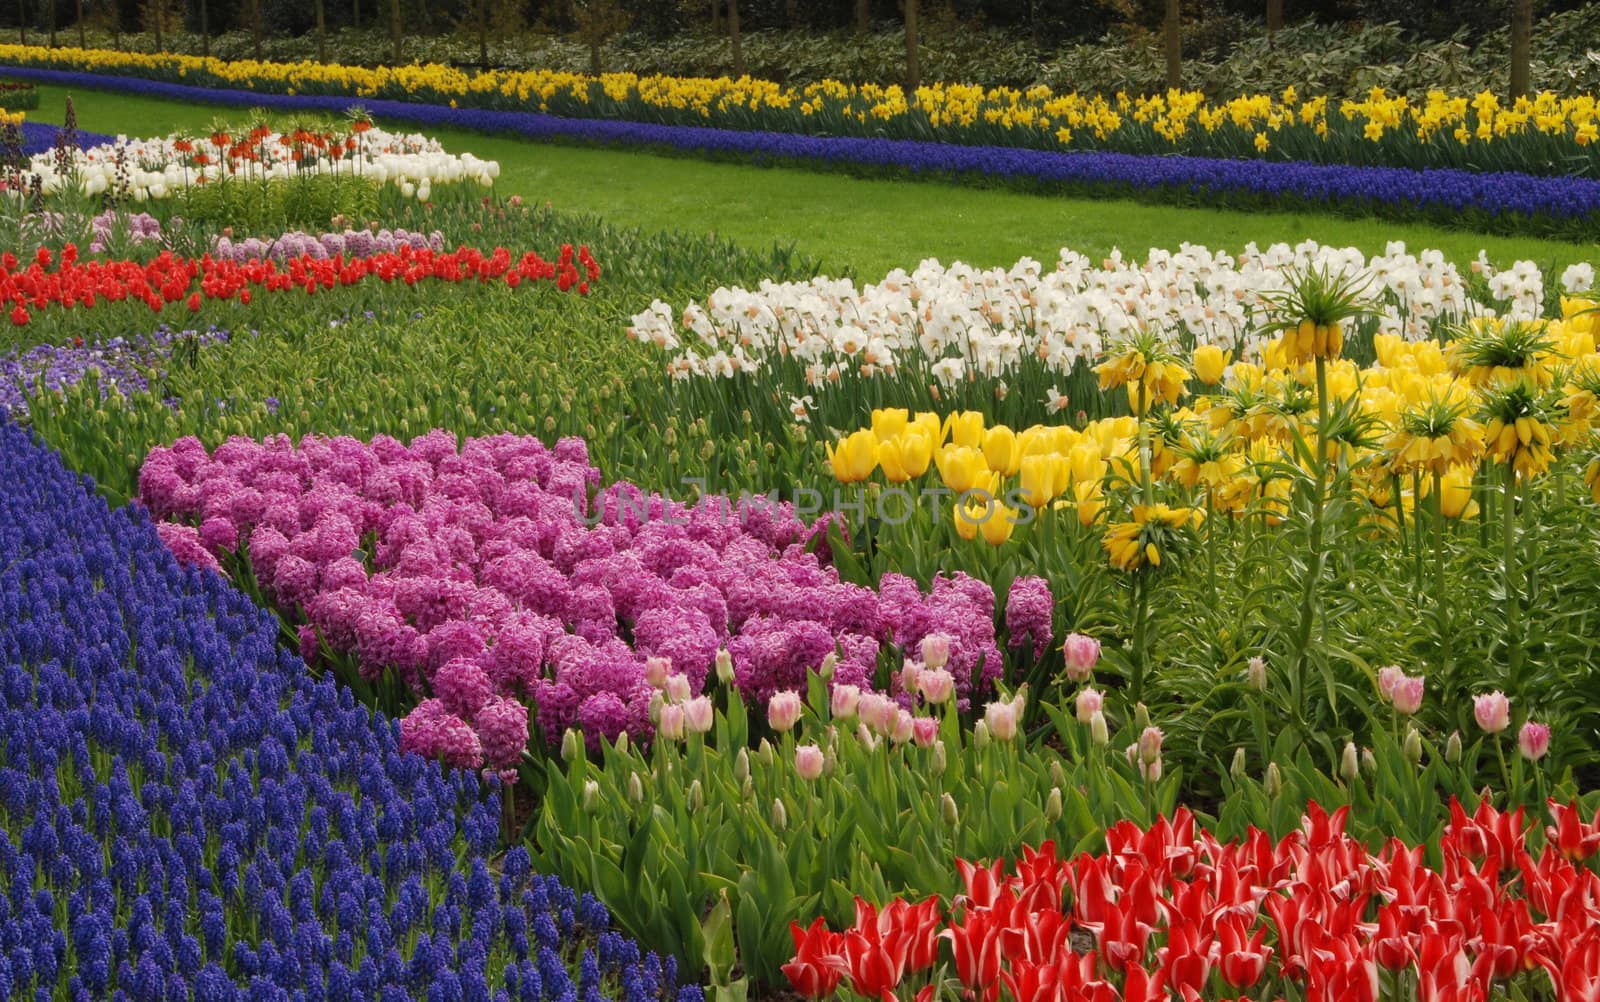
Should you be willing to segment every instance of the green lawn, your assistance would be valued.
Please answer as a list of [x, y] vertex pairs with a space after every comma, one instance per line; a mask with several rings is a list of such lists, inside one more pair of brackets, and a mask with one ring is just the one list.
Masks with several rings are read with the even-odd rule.
[[[751, 247], [786, 241], [821, 259], [830, 273], [851, 266], [862, 279], [874, 279], [896, 266], [911, 267], [927, 256], [988, 266], [1007, 265], [1025, 254], [1049, 262], [1064, 244], [1097, 257], [1116, 247], [1138, 257], [1151, 247], [1177, 248], [1184, 241], [1237, 251], [1247, 244], [1310, 239], [1379, 253], [1390, 240], [1404, 240], [1410, 249], [1438, 248], [1463, 266], [1483, 248], [1496, 263], [1525, 258], [1558, 270], [1577, 260], [1600, 261], [1600, 247], [1547, 240], [1511, 238], [1375, 220], [1354, 220], [1303, 213], [1251, 213], [1148, 205], [1124, 200], [1071, 198], [912, 180], [870, 180], [793, 168], [758, 167], [623, 151], [556, 146], [446, 129], [436, 133], [450, 147], [501, 161], [503, 173], [497, 189], [652, 230], [673, 229], [719, 233]], [[74, 91], [80, 127], [98, 132], [150, 135], [202, 129], [219, 116], [238, 116], [240, 111], [90, 91]], [[67, 90], [41, 86], [41, 108], [28, 114], [36, 121], [60, 122]]]

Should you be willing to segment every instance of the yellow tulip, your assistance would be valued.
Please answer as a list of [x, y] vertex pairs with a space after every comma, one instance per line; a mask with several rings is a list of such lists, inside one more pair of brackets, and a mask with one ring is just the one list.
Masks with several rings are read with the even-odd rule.
[[1081, 525], [1088, 526], [1096, 522], [1106, 506], [1100, 481], [1073, 483], [1071, 490], [1077, 511], [1078, 520]]
[[944, 425], [938, 414], [933, 412], [917, 412], [912, 421], [908, 424], [907, 431], [918, 432], [928, 439], [935, 450], [944, 443]]
[[878, 460], [886, 479], [893, 483], [902, 483], [922, 475], [926, 472], [932, 457], [933, 450], [931, 441], [921, 434], [908, 433], [899, 435], [881, 442], [878, 451]]
[[1011, 538], [1018, 516], [1017, 510], [996, 501], [987, 511], [987, 517], [979, 524], [979, 529], [986, 542], [993, 546], [1001, 545]]
[[1005, 477], [1016, 474], [1021, 456], [1016, 436], [1008, 426], [998, 425], [989, 429], [985, 434], [983, 444], [984, 456], [989, 468]]
[[878, 441], [871, 430], [860, 430], [839, 441], [836, 448], [833, 444], [827, 445], [827, 454], [834, 475], [840, 482], [851, 483], [863, 481], [870, 477], [877, 464]]
[[1071, 479], [1072, 469], [1066, 457], [1054, 453], [1042, 455], [1024, 456], [1020, 464], [1020, 486], [1024, 500], [1030, 506], [1036, 509], [1042, 508], [1066, 489]]
[[942, 448], [935, 457], [939, 472], [946, 486], [959, 495], [976, 487], [986, 487], [989, 482], [989, 470], [982, 452], [973, 447], [951, 444]]
[[1215, 385], [1221, 381], [1225, 369], [1231, 360], [1231, 352], [1225, 353], [1220, 347], [1208, 344], [1197, 346], [1194, 351], [1192, 359], [1196, 376], [1202, 382], [1208, 385]]
[[901, 435], [906, 431], [910, 418], [909, 411], [904, 408], [888, 408], [886, 409], [876, 409], [871, 412], [871, 428], [878, 440], [883, 442]]
[[978, 448], [982, 445], [985, 425], [983, 413], [974, 411], [953, 412], [946, 417], [943, 426], [944, 437], [953, 445]]
[[984, 506], [980, 505], [964, 505], [957, 501], [954, 507], [954, 522], [958, 535], [963, 539], [969, 541], [976, 539], [978, 532], [978, 522], [983, 518]]

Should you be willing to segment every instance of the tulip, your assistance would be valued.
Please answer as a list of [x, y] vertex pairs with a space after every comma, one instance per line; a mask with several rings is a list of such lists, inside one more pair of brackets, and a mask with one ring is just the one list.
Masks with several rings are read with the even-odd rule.
[[794, 762], [796, 772], [803, 780], [814, 781], [822, 776], [825, 761], [825, 757], [820, 747], [815, 744], [798, 745], [795, 751]]
[[731, 654], [727, 649], [720, 649], [715, 656], [715, 665], [719, 681], [724, 684], [732, 684], [735, 680], [736, 676]]
[[1001, 425], [989, 429], [985, 434], [983, 442], [983, 454], [988, 467], [994, 471], [1008, 477], [1016, 474], [1021, 457], [1015, 433], [1008, 427]]
[[1448, 764], [1458, 764], [1462, 756], [1462, 740], [1459, 731], [1453, 731], [1447, 740], [1445, 757]]
[[848, 719], [856, 715], [859, 702], [862, 694], [858, 686], [847, 684], [833, 686], [830, 698], [830, 707], [831, 715], [837, 719]]
[[1098, 746], [1105, 746], [1109, 741], [1109, 731], [1107, 722], [1102, 710], [1097, 709], [1092, 712], [1089, 722], [1091, 740]]
[[978, 527], [985, 541], [992, 546], [998, 546], [1009, 540], [1019, 519], [1017, 510], [997, 502], [990, 516], [981, 522]]
[[767, 712], [768, 723], [772, 730], [778, 733], [783, 733], [792, 729], [799, 722], [803, 707], [799, 694], [792, 691], [781, 691], [773, 694], [769, 701]]
[[649, 657], [646, 662], [645, 676], [648, 684], [652, 687], [658, 689], [664, 688], [668, 677], [671, 673], [671, 657]]
[[660, 717], [657, 727], [657, 734], [664, 739], [671, 740], [679, 740], [683, 738], [686, 732], [684, 706], [680, 704], [665, 704], [660, 711]]
[[600, 805], [600, 790], [598, 782], [594, 780], [586, 780], [583, 785], [582, 792], [582, 808], [585, 813], [592, 814], [597, 813]]
[[1253, 689], [1259, 692], [1266, 690], [1268, 682], [1267, 673], [1267, 667], [1264, 657], [1257, 655], [1250, 658], [1247, 663], [1247, 684]]
[[901, 436], [905, 433], [910, 421], [910, 412], [904, 408], [884, 408], [871, 411], [871, 427], [874, 435], [882, 442]]
[[988, 485], [990, 470], [982, 452], [971, 446], [947, 445], [934, 456], [941, 477], [948, 488], [957, 495]]
[[1498, 733], [1509, 727], [1510, 717], [1509, 699], [1499, 690], [1474, 697], [1474, 716], [1479, 727], [1488, 733]]
[[817, 671], [818, 676], [824, 681], [831, 681], [839, 660], [837, 653], [831, 652], [824, 657], [824, 658]]
[[1404, 676], [1394, 687], [1391, 696], [1395, 710], [1402, 715], [1413, 715], [1419, 711], [1424, 698], [1425, 680], [1423, 676]]
[[780, 832], [786, 829], [787, 825], [787, 812], [785, 807], [781, 798], [775, 798], [773, 804], [771, 815], [772, 826], [775, 830]]
[[924, 699], [931, 704], [938, 705], [946, 703], [953, 697], [955, 690], [955, 678], [949, 671], [943, 668], [924, 670], [919, 677], [919, 689]]
[[1063, 645], [1066, 673], [1071, 681], [1082, 682], [1090, 678], [1100, 656], [1100, 642], [1089, 635], [1074, 632], [1065, 638]]
[[853, 483], [863, 481], [870, 477], [878, 462], [878, 438], [869, 430], [862, 430], [845, 437], [836, 446], [831, 444], [827, 448], [828, 459], [836, 479], [843, 483]]
[[1359, 777], [1359, 758], [1356, 746], [1353, 742], [1347, 742], [1343, 749], [1339, 765], [1339, 775], [1347, 782], [1353, 782]]
[[921, 642], [920, 651], [923, 663], [928, 669], [935, 670], [942, 669], [949, 660], [950, 652], [950, 636], [940, 633], [926, 635]]
[[1104, 694], [1092, 688], [1085, 688], [1077, 694], [1075, 705], [1077, 718], [1080, 723], [1088, 724], [1093, 714], [1103, 711]]
[[941, 437], [947, 439], [955, 445], [976, 448], [982, 445], [984, 432], [984, 417], [981, 412], [973, 411], [953, 412], [946, 417], [943, 424]]
[[1245, 774], [1247, 763], [1247, 757], [1244, 747], [1237, 747], [1231, 762], [1229, 772], [1230, 776], [1237, 780]]
[[1220, 347], [1213, 345], [1200, 345], [1195, 348], [1192, 357], [1193, 368], [1198, 379], [1208, 385], [1214, 385], [1220, 382], [1226, 367], [1231, 359], [1231, 353], [1224, 353]]
[[714, 717], [713, 705], [709, 697], [703, 695], [689, 700], [683, 704], [685, 729], [689, 733], [705, 733], [710, 731], [713, 725]]
[[688, 700], [691, 694], [690, 682], [687, 676], [682, 674], [669, 675], [665, 681], [664, 690], [668, 703], [682, 703]]
[[1156, 726], [1146, 726], [1141, 734], [1138, 743], [1138, 753], [1140, 761], [1145, 764], [1152, 764], [1160, 759], [1164, 733]]
[[1263, 787], [1263, 791], [1269, 799], [1276, 798], [1282, 791], [1282, 773], [1276, 762], [1270, 762], [1266, 770]]
[[878, 460], [886, 480], [892, 483], [903, 483], [924, 474], [927, 470], [933, 455], [933, 447], [930, 440], [919, 434], [912, 433], [897, 436], [882, 442], [878, 449]]
[[897, 745], [903, 744], [911, 740], [915, 734], [915, 726], [916, 718], [908, 711], [902, 708], [897, 710], [892, 726], [888, 730], [888, 735], [893, 743]]
[[638, 773], [631, 773], [627, 787], [627, 792], [630, 802], [636, 805], [641, 804], [644, 799], [644, 792], [642, 782]]
[[937, 740], [939, 729], [939, 721], [932, 717], [916, 717], [913, 722], [913, 737], [916, 744], [920, 747], [930, 747]]
[[1390, 665], [1380, 669], [1378, 673], [1378, 683], [1381, 694], [1385, 700], [1392, 700], [1394, 688], [1406, 676], [1400, 666]]
[[1423, 756], [1423, 748], [1421, 736], [1415, 727], [1409, 727], [1404, 740], [1403, 752], [1408, 762], [1414, 765], [1420, 764]]
[[1070, 482], [1071, 470], [1066, 458], [1057, 453], [1023, 456], [1019, 463], [1019, 484], [1024, 502], [1035, 509], [1044, 508], [1065, 490]]
[[959, 813], [954, 798], [947, 792], [941, 796], [941, 810], [943, 819], [947, 825], [953, 828], [959, 825]]
[[1529, 720], [1522, 727], [1519, 732], [1519, 749], [1524, 758], [1530, 761], [1538, 761], [1547, 753], [1551, 738], [1550, 728], [1546, 725]]

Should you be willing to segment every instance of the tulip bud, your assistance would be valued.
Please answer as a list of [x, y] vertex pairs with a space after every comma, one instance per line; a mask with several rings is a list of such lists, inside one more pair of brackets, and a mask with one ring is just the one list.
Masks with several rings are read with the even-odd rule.
[[947, 792], [942, 795], [941, 802], [942, 816], [946, 824], [953, 828], [959, 824], [959, 812], [953, 796]]
[[666, 679], [664, 690], [667, 701], [671, 703], [683, 703], [689, 700], [691, 693], [691, 688], [689, 680], [685, 674], [673, 674]]
[[1447, 763], [1454, 765], [1460, 763], [1462, 756], [1462, 741], [1459, 731], [1453, 731], [1447, 742], [1445, 756]]
[[629, 750], [629, 736], [627, 731], [624, 730], [619, 733], [614, 746], [615, 751], [619, 754], [625, 755]]
[[1423, 756], [1423, 748], [1421, 736], [1414, 726], [1409, 727], [1404, 740], [1403, 749], [1405, 757], [1412, 765], [1419, 765]]
[[718, 680], [725, 684], [730, 684], [734, 681], [735, 675], [731, 655], [725, 648], [717, 652], [715, 662]]
[[1360, 767], [1362, 774], [1370, 778], [1376, 775], [1377, 769], [1377, 761], [1374, 752], [1369, 748], [1362, 748], [1360, 754]]
[[753, 781], [752, 777], [746, 775], [742, 783], [740, 792], [743, 799], [747, 801], [753, 799], [755, 793]]
[[1265, 774], [1264, 787], [1264, 793], [1269, 798], [1275, 798], [1281, 794], [1283, 786], [1281, 772], [1276, 763], [1272, 762], [1268, 766]]
[[629, 780], [627, 790], [630, 801], [635, 804], [642, 804], [644, 797], [644, 792], [642, 782], [638, 773], [631, 773]]
[[871, 753], [876, 750], [878, 743], [878, 739], [864, 723], [858, 723], [857, 734], [857, 739], [867, 753]]
[[1266, 660], [1260, 656], [1252, 656], [1247, 663], [1247, 684], [1256, 691], [1265, 691], [1267, 684]]
[[830, 652], [823, 660], [818, 670], [819, 677], [824, 681], [828, 681], [832, 679], [839, 659], [836, 653]]
[[1242, 747], [1237, 748], [1234, 754], [1229, 771], [1231, 777], [1237, 780], [1245, 774], [1247, 762], [1245, 749]]
[[775, 760], [775, 749], [766, 738], [762, 738], [756, 752], [756, 757], [762, 766], [767, 768], [771, 768]]
[[1058, 787], [1063, 787], [1067, 784], [1064, 770], [1059, 759], [1052, 759], [1048, 770], [1050, 779], [1053, 786]]
[[568, 728], [563, 736], [561, 751], [563, 761], [570, 762], [578, 756], [581, 746], [581, 740], [576, 730]]
[[1052, 787], [1046, 803], [1044, 815], [1047, 823], [1053, 823], [1060, 819], [1063, 813], [1062, 792], [1059, 787]]
[[698, 778], [692, 781], [686, 793], [685, 801], [687, 810], [691, 813], [697, 812], [704, 807], [704, 793], [700, 782]]
[[942, 669], [949, 660], [950, 652], [950, 638], [943, 634], [931, 634], [923, 638], [920, 649], [922, 659], [926, 667], [930, 669]]
[[1353, 742], [1347, 742], [1343, 750], [1339, 765], [1339, 775], [1347, 782], [1353, 782], [1359, 777], [1359, 762], [1357, 748]]
[[664, 688], [666, 680], [671, 674], [671, 657], [649, 657], [646, 662], [645, 676], [648, 684], [654, 688], [660, 689]]
[[662, 691], [657, 691], [651, 695], [648, 711], [650, 720], [652, 724], [658, 724], [661, 716], [661, 711], [666, 702]]
[[594, 780], [585, 780], [582, 795], [582, 808], [586, 814], [596, 814], [600, 805], [600, 790], [598, 782]]
[[978, 720], [974, 726], [972, 741], [974, 749], [982, 749], [987, 747], [990, 742], [990, 735], [988, 727], [984, 720]]
[[1109, 741], [1109, 734], [1108, 725], [1102, 710], [1096, 710], [1092, 715], [1089, 722], [1091, 738], [1096, 745], [1104, 747]]
[[837, 758], [836, 745], [830, 742], [824, 752], [823, 771], [823, 776], [831, 776], [835, 771], [837, 764]]
[[1134, 728], [1142, 733], [1151, 726], [1151, 718], [1147, 706], [1141, 702], [1136, 705], [1135, 711]]
[[947, 766], [947, 759], [946, 746], [942, 740], [937, 740], [933, 746], [933, 776], [942, 776]]
[[741, 747], [736, 754], [734, 766], [734, 776], [737, 783], [742, 783], [750, 777], [750, 769], [749, 756], [746, 748]]
[[785, 830], [787, 826], [787, 813], [781, 798], [775, 798], [771, 812], [771, 820], [774, 830], [780, 832]]

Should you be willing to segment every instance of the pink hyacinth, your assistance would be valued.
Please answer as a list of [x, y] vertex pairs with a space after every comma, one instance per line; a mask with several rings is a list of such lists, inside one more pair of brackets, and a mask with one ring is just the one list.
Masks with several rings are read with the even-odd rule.
[[472, 720], [491, 695], [492, 688], [488, 675], [474, 659], [459, 657], [446, 662], [435, 674], [432, 685], [437, 696], [450, 712], [467, 720]]
[[1053, 635], [1053, 612], [1054, 602], [1047, 582], [1040, 577], [1023, 575], [1013, 580], [1007, 600], [1005, 614], [1007, 631], [1009, 635], [1008, 646], [1013, 650], [1020, 650], [1031, 640], [1033, 658], [1039, 658], [1050, 645]]
[[515, 700], [493, 697], [478, 710], [474, 721], [485, 758], [492, 767], [507, 769], [516, 767], [527, 744], [529, 714], [526, 706]]

